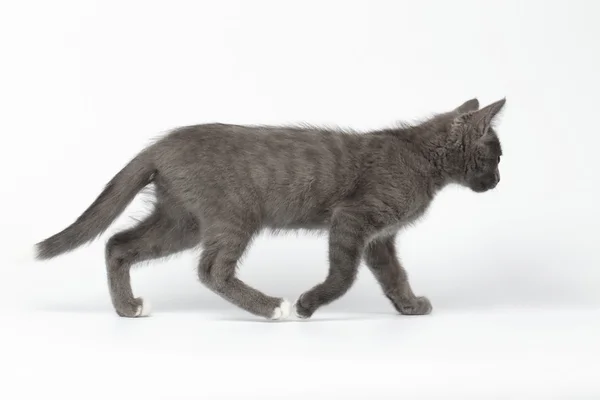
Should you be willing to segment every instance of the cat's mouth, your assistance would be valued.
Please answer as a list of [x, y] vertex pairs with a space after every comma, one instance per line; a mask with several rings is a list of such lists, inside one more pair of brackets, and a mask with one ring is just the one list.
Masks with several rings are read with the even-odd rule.
[[482, 182], [476, 183], [470, 186], [471, 190], [478, 193], [482, 193], [493, 189], [496, 188], [499, 182], [497, 179], [496, 181], [489, 183], [484, 183]]

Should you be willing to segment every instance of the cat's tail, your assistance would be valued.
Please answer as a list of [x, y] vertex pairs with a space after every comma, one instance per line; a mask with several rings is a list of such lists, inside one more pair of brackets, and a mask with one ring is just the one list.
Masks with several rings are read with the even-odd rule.
[[41, 260], [49, 259], [73, 250], [82, 245], [95, 239], [106, 230], [117, 217], [121, 214], [134, 198], [136, 194], [152, 181], [156, 172], [152, 164], [145, 160], [143, 152], [135, 158], [119, 172], [115, 175], [96, 199], [78, 218], [75, 222], [60, 232], [36, 244], [34, 250], [36, 259]]

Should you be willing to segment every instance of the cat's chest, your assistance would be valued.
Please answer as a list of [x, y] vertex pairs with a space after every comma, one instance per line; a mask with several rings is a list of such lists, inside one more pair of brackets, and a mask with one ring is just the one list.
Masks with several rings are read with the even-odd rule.
[[418, 187], [414, 187], [410, 190], [406, 190], [391, 192], [389, 197], [388, 195], [383, 202], [389, 206], [389, 211], [394, 224], [397, 224], [401, 225], [413, 222], [425, 213], [432, 201], [433, 197], [424, 185]]
[[382, 237], [386, 237], [395, 235], [400, 230], [414, 223], [422, 217], [424, 216], [431, 203], [431, 200], [426, 198], [421, 201], [412, 203], [410, 208], [399, 208], [389, 220], [377, 232], [373, 234], [371, 239]]

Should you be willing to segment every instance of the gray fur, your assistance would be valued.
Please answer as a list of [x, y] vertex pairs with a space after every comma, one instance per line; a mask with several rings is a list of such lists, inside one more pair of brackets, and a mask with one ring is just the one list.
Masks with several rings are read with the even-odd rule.
[[143, 150], [111, 180], [96, 200], [70, 227], [36, 245], [37, 259], [47, 259], [69, 251], [98, 237], [124, 209], [141, 189], [153, 181], [156, 188], [155, 210], [135, 227], [110, 237], [106, 247], [106, 261], [111, 298], [118, 315], [129, 317], [138, 316], [142, 300], [133, 296], [129, 276], [131, 266], [142, 261], [170, 255], [203, 244], [198, 270], [199, 280], [214, 292], [250, 313], [270, 318], [283, 299], [267, 296], [236, 278], [236, 265], [254, 236], [262, 230], [318, 229], [329, 231], [329, 273], [325, 280], [302, 294], [296, 304], [298, 316], [309, 317], [319, 308], [339, 298], [352, 286], [362, 257], [397, 311], [403, 314], [428, 314], [432, 304], [424, 297], [417, 297], [410, 287], [406, 273], [397, 258], [394, 242], [397, 231], [422, 216], [439, 190], [451, 183], [463, 185], [477, 192], [493, 189], [499, 181], [500, 143], [491, 123], [505, 104], [504, 98], [480, 110], [475, 98], [451, 111], [436, 115], [419, 124], [362, 133], [306, 127], [281, 127], [208, 124], [178, 128]]

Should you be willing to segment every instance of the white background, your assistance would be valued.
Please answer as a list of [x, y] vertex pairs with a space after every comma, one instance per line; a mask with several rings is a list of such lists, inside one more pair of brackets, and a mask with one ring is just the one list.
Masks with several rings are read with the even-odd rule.
[[[1, 2], [0, 11], [0, 79], [2, 250], [7, 259], [0, 264], [0, 398], [124, 399], [309, 398], [319, 395], [330, 398], [600, 398], [600, 258], [598, 250], [598, 107], [599, 80], [598, 7], [594, 1], [360, 1], [54, 1]], [[197, 255], [192, 252], [133, 271], [133, 291], [154, 303], [153, 317], [135, 320], [118, 318], [110, 305], [103, 262], [103, 244], [109, 235], [145, 212], [139, 197], [101, 240], [47, 263], [13, 261], [26, 248], [67, 226], [89, 205], [109, 179], [151, 139], [176, 126], [203, 122], [268, 123], [308, 122], [368, 130], [445, 111], [476, 95], [483, 105], [506, 96], [507, 104], [498, 128], [504, 150], [501, 166], [502, 182], [495, 191], [479, 195], [453, 186], [439, 195], [426, 219], [400, 236], [398, 246], [416, 292], [432, 299], [435, 313], [425, 317], [397, 316], [365, 267], [353, 289], [339, 301], [318, 311], [310, 321], [266, 322], [238, 310], [200, 285], [195, 273]], [[326, 275], [326, 238], [302, 235], [264, 236], [255, 242], [241, 266], [240, 276], [265, 292], [292, 300]]]

